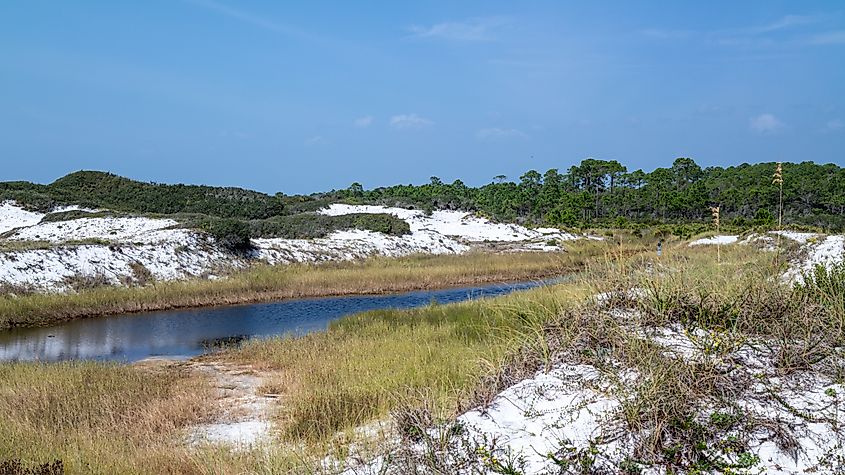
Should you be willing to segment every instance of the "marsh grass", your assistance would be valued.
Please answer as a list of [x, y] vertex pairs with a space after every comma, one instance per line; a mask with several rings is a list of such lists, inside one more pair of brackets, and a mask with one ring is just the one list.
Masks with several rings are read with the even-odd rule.
[[378, 294], [495, 282], [527, 280], [555, 276], [578, 269], [589, 257], [601, 252], [600, 246], [593, 244], [574, 244], [570, 253], [516, 253], [498, 254], [476, 253], [459, 256], [414, 256], [402, 258], [373, 258], [361, 261], [307, 265], [257, 266], [218, 280], [197, 279], [185, 281], [157, 282], [141, 287], [102, 286], [95, 288], [80, 288], [79, 292], [63, 294], [0, 295], [0, 329], [18, 326], [41, 326], [88, 316], [267, 301], [294, 298], [360, 294]]
[[[842, 320], [829, 304], [842, 296], [836, 272], [794, 289], [780, 283], [781, 266], [750, 246], [726, 246], [722, 249], [667, 244], [661, 257], [635, 243], [620, 240], [570, 252], [554, 265], [557, 270], [581, 269], [565, 282], [493, 299], [404, 310], [381, 310], [347, 317], [332, 324], [326, 333], [252, 341], [212, 356], [270, 373], [263, 390], [280, 396], [274, 419], [279, 438], [271, 448], [242, 452], [211, 446], [188, 452], [179, 445], [163, 448], [157, 441], [167, 439], [190, 420], [203, 417], [186, 403], [162, 409], [157, 401], [171, 400], [178, 391], [156, 400], [161, 391], [141, 388], [123, 366], [103, 367], [105, 382], [87, 390], [67, 383], [35, 384], [31, 392], [1, 392], [0, 405], [27, 407], [13, 418], [16, 439], [5, 439], [3, 457], [25, 452], [27, 461], [43, 463], [62, 455], [74, 468], [97, 459], [96, 467], [142, 472], [165, 466], [173, 473], [320, 473], [317, 463], [328, 453], [342, 459], [360, 439], [357, 430], [376, 421], [388, 421], [408, 444], [426, 439], [428, 427], [473, 407], [487, 405], [502, 389], [561, 361], [590, 364], [615, 381], [612, 390], [621, 396], [620, 429], [638, 435], [637, 460], [678, 470], [737, 472], [753, 464], [753, 457], [727, 461], [712, 454], [735, 431], [768, 430], [780, 445], [793, 443], [776, 421], [754, 418], [736, 411], [734, 401], [755, 381], [731, 360], [730, 353], [754, 340], [766, 343], [758, 349], [771, 357], [778, 375], [785, 376], [810, 369], [842, 382]], [[526, 256], [468, 257], [469, 261], [446, 259], [435, 272], [427, 259], [335, 264], [294, 276], [288, 289], [305, 289], [332, 281], [338, 287], [360, 285], [352, 277], [379, 279], [364, 283], [365, 289], [413, 278], [440, 284], [444, 267], [456, 266], [449, 276], [479, 275], [460, 266], [473, 261], [477, 268], [496, 273], [507, 262], [534, 270]], [[679, 360], [633, 327], [663, 327], [678, 326], [696, 336], [693, 341], [709, 358], [700, 360]], [[16, 381], [52, 381], [67, 373], [83, 382], [84, 364], [65, 371], [41, 365]], [[419, 457], [402, 459], [410, 471], [425, 467], [450, 473], [441, 451], [431, 450]], [[250, 288], [275, 288], [279, 275], [264, 277], [253, 274]], [[49, 425], [69, 430], [70, 437], [48, 429], [42, 441], [37, 435]], [[730, 450], [743, 454], [746, 440], [739, 436]], [[631, 368], [639, 374], [635, 384], [619, 375]], [[158, 414], [156, 423], [146, 422], [145, 413]], [[714, 410], [707, 420], [700, 419], [702, 409]], [[84, 415], [77, 416], [46, 416], [67, 412]], [[26, 365], [0, 376], [26, 371]], [[447, 437], [433, 443], [446, 448]], [[125, 432], [141, 426], [138, 435]], [[164, 387], [181, 384], [177, 378]]]
[[[284, 442], [303, 442], [320, 446], [329, 443], [339, 435], [372, 421], [382, 419], [398, 408], [423, 403], [440, 418], [455, 413], [467, 405], [490, 399], [496, 390], [514, 383], [551, 359], [551, 350], [543, 328], [569, 305], [585, 299], [592, 289], [581, 280], [575, 278], [566, 283], [538, 288], [499, 298], [406, 310], [379, 310], [346, 317], [331, 324], [328, 331], [299, 337], [283, 337], [246, 342], [242, 347], [216, 356], [270, 370], [275, 375], [266, 385], [265, 391], [282, 395], [276, 419]], [[618, 248], [589, 260], [595, 265], [616, 259]], [[486, 377], [494, 378], [486, 384], [478, 384]], [[497, 370], [505, 366], [509, 369], [507, 375]], [[527, 357], [517, 365], [520, 354]]]
[[0, 460], [19, 461], [22, 466], [31, 467], [59, 460], [69, 473], [183, 473], [195, 471], [196, 465], [190, 458], [187, 451], [178, 449], [182, 428], [207, 417], [212, 409], [210, 389], [201, 378], [174, 368], [151, 370], [122, 365], [86, 362], [49, 364], [31, 363], [5, 363], [0, 366]]

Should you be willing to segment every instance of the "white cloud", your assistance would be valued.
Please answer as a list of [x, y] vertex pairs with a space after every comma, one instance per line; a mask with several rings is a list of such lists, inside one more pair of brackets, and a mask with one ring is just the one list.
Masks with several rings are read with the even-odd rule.
[[419, 38], [434, 38], [463, 41], [490, 41], [495, 39], [495, 31], [510, 23], [508, 19], [501, 17], [489, 17], [485, 18], [470, 19], [462, 22], [445, 22], [439, 23], [429, 26], [413, 26], [409, 29], [413, 36]]
[[762, 34], [802, 26], [815, 23], [820, 20], [820, 16], [810, 15], [787, 15], [771, 23], [764, 25], [754, 27], [750, 27], [743, 30], [746, 34]]
[[374, 118], [371, 116], [365, 116], [363, 117], [357, 118], [353, 121], [353, 125], [356, 127], [361, 128], [366, 128], [373, 124]]
[[769, 113], [764, 113], [752, 118], [751, 117], [749, 124], [751, 129], [760, 133], [772, 133], [776, 132], [784, 127], [784, 124], [775, 116]]
[[419, 116], [416, 114], [413, 113], [409, 114], [402, 114], [391, 117], [390, 122], [391, 126], [397, 129], [418, 129], [427, 127], [433, 125], [433, 121]]
[[831, 31], [814, 35], [807, 38], [805, 42], [812, 45], [822, 45], [845, 44], [845, 30], [838, 30], [836, 31]]
[[307, 146], [320, 146], [328, 144], [328, 140], [323, 137], [319, 135], [315, 135], [306, 139], [305, 144]]
[[527, 139], [528, 135], [521, 131], [516, 129], [492, 128], [484, 128], [486, 129], [481, 129], [476, 132], [476, 137], [480, 140], [493, 140], [516, 139]]
[[829, 132], [834, 132], [839, 131], [845, 129], [845, 121], [838, 119], [833, 119], [828, 121], [825, 125], [824, 131]]

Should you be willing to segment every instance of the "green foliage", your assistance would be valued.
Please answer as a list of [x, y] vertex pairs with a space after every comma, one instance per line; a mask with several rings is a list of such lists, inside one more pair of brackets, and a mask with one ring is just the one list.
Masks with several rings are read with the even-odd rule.
[[814, 301], [824, 305], [845, 318], [845, 262], [841, 262], [830, 266], [820, 265], [815, 266], [812, 271], [803, 275], [803, 282], [795, 287], [804, 295]]
[[[434, 176], [423, 185], [398, 185], [367, 190], [357, 181], [346, 189], [304, 196], [271, 195], [237, 188], [144, 183], [101, 172], [76, 172], [45, 186], [18, 181], [0, 183], [0, 200], [15, 200], [29, 208], [47, 211], [59, 204], [73, 204], [125, 212], [167, 214], [197, 214], [246, 220], [261, 220], [312, 212], [335, 202], [365, 203], [407, 207], [428, 211], [441, 209], [477, 212], [494, 220], [569, 227], [629, 227], [636, 225], [710, 223], [710, 206], [719, 206], [722, 223], [739, 227], [770, 226], [776, 222], [772, 210], [778, 210], [778, 187], [771, 182], [776, 163], [743, 164], [730, 167], [701, 167], [688, 157], [675, 159], [672, 166], [651, 171], [633, 170], [616, 161], [587, 159], [563, 172], [553, 168], [543, 173], [530, 169], [515, 182], [500, 174], [487, 185], [471, 188], [458, 179], [449, 184]], [[814, 226], [832, 230], [845, 229], [845, 169], [833, 164], [819, 165], [811, 162], [783, 163], [783, 218], [791, 226]], [[681, 235], [695, 234], [694, 230], [681, 230]], [[288, 226], [270, 224], [257, 227]], [[331, 228], [320, 224], [317, 228]]]
[[120, 214], [108, 211], [94, 212], [80, 210], [71, 210], [67, 211], [55, 212], [47, 214], [40, 222], [57, 222], [85, 218], [97, 218], [118, 216]]
[[240, 188], [185, 185], [173, 185], [139, 182], [108, 173], [89, 171], [80, 171], [61, 178], [49, 185], [39, 185], [22, 182], [12, 182], [0, 183], [0, 200], [13, 199], [30, 208], [46, 210], [60, 204], [75, 204], [89, 207], [131, 212], [168, 214], [179, 213], [199, 213], [208, 215], [233, 218], [256, 219], [266, 218], [284, 213], [284, 204], [281, 196], [272, 196]]
[[768, 209], [762, 208], [757, 210], [754, 217], [754, 224], [760, 226], [770, 226], [775, 223], [775, 219], [772, 213]]
[[208, 218], [199, 227], [208, 233], [219, 243], [225, 247], [233, 251], [244, 251], [251, 248], [250, 235], [250, 228], [248, 224], [240, 220], [229, 218]]
[[[570, 227], [614, 227], [636, 223], [640, 225], [698, 223], [710, 223], [709, 206], [720, 206], [722, 224], [770, 226], [776, 221], [770, 212], [778, 207], [778, 187], [772, 184], [771, 177], [776, 167], [775, 163], [744, 164], [734, 167], [714, 167], [702, 168], [689, 158], [677, 158], [669, 168], [658, 168], [651, 172], [639, 170], [630, 171], [619, 162], [587, 159], [563, 173], [553, 168], [542, 174], [532, 169], [521, 176], [518, 183], [510, 181], [503, 175], [496, 176], [492, 183], [476, 188], [468, 187], [459, 181], [449, 184], [438, 179], [422, 185], [402, 185], [365, 190], [357, 183], [351, 188], [322, 195], [327, 199], [389, 205], [411, 206], [421, 209], [460, 209], [480, 212], [498, 221], [514, 221]], [[803, 163], [783, 163], [784, 189], [784, 222], [793, 225], [809, 225], [839, 230], [845, 228], [845, 169], [832, 164]]]
[[255, 238], [265, 238], [276, 237], [294, 239], [317, 238], [324, 237], [335, 231], [349, 229], [368, 230], [398, 236], [410, 234], [410, 227], [407, 222], [392, 215], [386, 214], [378, 214], [360, 213], [345, 215], [333, 216], [311, 213], [304, 213], [288, 216], [281, 216], [263, 220], [254, 220], [249, 222], [249, 234]]

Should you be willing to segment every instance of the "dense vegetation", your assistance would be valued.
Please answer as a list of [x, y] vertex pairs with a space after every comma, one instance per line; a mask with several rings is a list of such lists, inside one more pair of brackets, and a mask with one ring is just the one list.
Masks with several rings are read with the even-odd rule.
[[107, 173], [82, 171], [70, 174], [48, 185], [41, 185], [24, 182], [0, 182], [0, 201], [11, 199], [31, 208], [47, 211], [58, 205], [77, 205], [118, 211], [91, 212], [82, 210], [61, 211], [48, 214], [43, 221], [59, 221], [90, 217], [119, 216], [124, 212], [147, 213], [169, 215], [188, 227], [204, 229], [227, 247], [237, 251], [248, 247], [250, 238], [321, 238], [336, 230], [353, 229], [370, 230], [392, 235], [407, 235], [411, 230], [406, 222], [391, 215], [361, 213], [342, 216], [328, 216], [312, 213], [329, 202], [310, 197], [276, 195], [272, 196], [244, 189], [186, 185], [171, 185], [139, 182]]
[[284, 215], [265, 219], [249, 220], [202, 215], [190, 215], [178, 214], [172, 216], [186, 227], [204, 230], [226, 247], [236, 251], [245, 250], [251, 246], [250, 239], [257, 238], [273, 238], [304, 239], [323, 238], [336, 231], [352, 229], [367, 230], [397, 236], [410, 234], [410, 226], [406, 221], [389, 214], [357, 213], [347, 215], [331, 216], [307, 212], [291, 215]]
[[200, 213], [214, 216], [253, 219], [260, 219], [282, 214], [285, 208], [281, 195], [275, 196], [239, 188], [202, 186], [177, 184], [173, 185], [141, 182], [102, 172], [81, 171], [67, 175], [48, 185], [42, 185], [25, 182], [10, 182], [0, 183], [0, 200], [13, 199], [29, 207], [46, 210], [58, 205], [74, 204], [89, 207], [131, 212], [168, 214], [179, 213]]
[[401, 236], [410, 233], [410, 227], [407, 222], [392, 215], [388, 214], [356, 213], [345, 215], [333, 216], [318, 214], [303, 213], [289, 216], [280, 216], [263, 220], [254, 220], [249, 222], [250, 235], [255, 238], [271, 237], [294, 238], [317, 238], [324, 237], [334, 231], [349, 229], [369, 230], [391, 235]]
[[[494, 178], [494, 182], [477, 188], [469, 187], [459, 180], [447, 185], [435, 176], [425, 185], [402, 185], [365, 190], [358, 182], [344, 190], [335, 191], [325, 196], [335, 200], [349, 200], [372, 203], [411, 205], [427, 209], [463, 209], [480, 212], [497, 220], [568, 226], [625, 226], [629, 224], [684, 223], [710, 221], [710, 206], [720, 206], [722, 223], [741, 226], [774, 224], [778, 213], [778, 187], [772, 183], [776, 163], [744, 164], [734, 167], [701, 167], [690, 158], [677, 158], [670, 168], [658, 168], [649, 173], [639, 170], [630, 171], [620, 162], [588, 159], [562, 173], [554, 168], [542, 174], [531, 169], [514, 182], [501, 175]], [[832, 164], [820, 165], [811, 162], [783, 163], [784, 190], [784, 222], [840, 229], [845, 227], [845, 169]]]
[[[710, 206], [720, 206], [722, 224], [739, 226], [772, 225], [778, 220], [779, 189], [772, 181], [776, 163], [744, 164], [733, 167], [701, 167], [689, 158], [677, 158], [670, 167], [647, 172], [640, 170], [631, 171], [618, 161], [587, 159], [563, 172], [553, 168], [542, 174], [532, 169], [513, 181], [502, 175], [495, 177], [492, 183], [479, 187], [469, 187], [459, 180], [449, 184], [434, 176], [424, 185], [399, 185], [366, 190], [356, 182], [346, 189], [304, 196], [272, 195], [238, 188], [144, 183], [101, 172], [75, 172], [48, 185], [19, 182], [0, 182], [0, 200], [13, 199], [27, 206], [46, 210], [58, 204], [72, 204], [128, 212], [167, 214], [196, 214], [247, 221], [254, 236], [312, 237], [325, 234], [335, 220], [314, 217], [283, 219], [277, 218], [314, 211], [333, 202], [369, 203], [418, 207], [425, 210], [458, 209], [477, 212], [499, 221], [575, 227], [599, 226], [624, 227], [631, 224], [700, 223], [710, 221]], [[845, 228], [845, 169], [833, 164], [819, 165], [812, 162], [783, 163], [784, 223], [839, 229]], [[402, 234], [389, 222], [370, 222], [368, 226], [351, 226], [368, 229], [385, 226], [391, 234]], [[304, 224], [315, 232], [296, 233], [289, 230]]]

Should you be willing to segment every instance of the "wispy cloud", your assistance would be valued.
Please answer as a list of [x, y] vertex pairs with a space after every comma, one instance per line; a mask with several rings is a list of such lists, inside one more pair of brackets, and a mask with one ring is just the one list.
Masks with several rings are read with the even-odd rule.
[[819, 24], [825, 20], [825, 16], [815, 15], [787, 15], [767, 23], [729, 29], [709, 30], [687, 30], [652, 28], [641, 30], [641, 34], [647, 37], [659, 40], [676, 40], [695, 39], [726, 46], [743, 46], [758, 47], [786, 43], [811, 44], [829, 44], [845, 42], [845, 32], [835, 31], [814, 34], [807, 36], [809, 27]]
[[845, 44], [845, 30], [836, 30], [815, 34], [810, 36], [805, 39], [805, 43], [813, 45], [822, 45]]
[[373, 124], [374, 118], [371, 116], [365, 116], [357, 118], [353, 121], [353, 126], [360, 128], [366, 128]]
[[752, 35], [763, 34], [807, 25], [819, 22], [821, 17], [814, 15], [787, 15], [768, 24], [748, 27], [736, 30], [737, 32]]
[[402, 114], [391, 117], [390, 124], [394, 129], [421, 129], [432, 125], [435, 123], [428, 119], [419, 116], [416, 114], [412, 113], [410, 114]]
[[838, 119], [832, 119], [825, 124], [823, 131], [828, 132], [836, 132], [845, 130], [845, 121]]
[[527, 139], [528, 135], [520, 130], [511, 128], [508, 129], [504, 128], [484, 128], [486, 129], [481, 129], [476, 132], [476, 139], [487, 141], [513, 139]]
[[325, 145], [329, 143], [324, 137], [319, 135], [314, 136], [310, 137], [305, 140], [305, 145], [310, 147], [319, 146]]
[[749, 125], [752, 130], [759, 133], [774, 133], [782, 129], [784, 125], [779, 119], [772, 114], [768, 113], [764, 113], [754, 117], [749, 120]]
[[214, 0], [183, 0], [187, 3], [207, 9], [231, 18], [243, 22], [268, 30], [299, 38], [310, 38], [310, 35], [295, 27], [277, 22], [259, 15], [243, 10], [235, 8]]
[[461, 41], [490, 41], [496, 39], [496, 33], [502, 28], [510, 23], [510, 20], [504, 17], [486, 17], [457, 22], [443, 22], [428, 26], [422, 26], [416, 25], [409, 28], [413, 37], [420, 38], [432, 38]]

